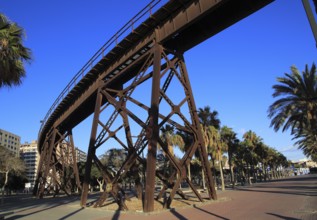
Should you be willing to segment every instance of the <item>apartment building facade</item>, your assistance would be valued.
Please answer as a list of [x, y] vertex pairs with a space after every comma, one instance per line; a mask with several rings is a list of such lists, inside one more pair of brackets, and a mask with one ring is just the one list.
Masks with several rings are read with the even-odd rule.
[[5, 130], [1, 129], [0, 130], [0, 146], [2, 146], [9, 150], [13, 154], [17, 157], [19, 157], [20, 147], [20, 143], [21, 139], [20, 136], [17, 135]]
[[83, 151], [76, 147], [75, 150], [76, 159], [77, 163], [80, 162], [86, 162], [87, 156], [86, 152]]
[[26, 168], [26, 175], [28, 180], [30, 184], [30, 187], [33, 189], [36, 178], [38, 166], [40, 158], [40, 156], [37, 149], [37, 141], [32, 141], [31, 143], [27, 143], [27, 142], [21, 145], [20, 150], [20, 158], [24, 161]]
[[[33, 188], [35, 183], [39, 163], [40, 159], [40, 155], [38, 152], [38, 145], [37, 141], [32, 141], [31, 143], [25, 142], [27, 143], [22, 144], [20, 148], [20, 158], [24, 161], [26, 168], [26, 175], [30, 184], [30, 187]], [[76, 147], [75, 149], [76, 161], [79, 162], [85, 162], [86, 160], [87, 154], [83, 151]], [[60, 152], [59, 149], [58, 152]]]

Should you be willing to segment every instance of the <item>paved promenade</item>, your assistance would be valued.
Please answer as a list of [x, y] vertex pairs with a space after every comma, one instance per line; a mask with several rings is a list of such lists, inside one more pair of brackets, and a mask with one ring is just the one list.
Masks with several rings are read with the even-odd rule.
[[12, 214], [5, 217], [5, 219], [17, 219], [48, 220], [53, 219], [66, 220], [105, 220], [109, 219], [113, 220], [118, 219], [141, 220], [152, 219], [150, 220], [191, 219], [199, 220], [212, 219], [221, 219], [225, 220], [230, 219], [239, 219], [243, 220], [248, 219], [252, 220], [257, 219], [283, 219], [294, 220], [298, 219], [317, 220], [317, 175], [307, 175], [303, 176], [298, 176], [271, 182], [254, 184], [253, 186], [240, 187], [235, 190], [228, 190], [224, 192], [218, 191], [219, 200], [216, 202], [208, 202], [199, 206], [183, 208], [173, 209], [159, 213], [149, 214], [125, 212], [115, 212], [107, 211], [101, 208], [81, 208], [79, 205], [79, 197], [47, 198], [40, 200], [35, 199], [30, 196], [23, 195], [19, 196], [6, 197], [3, 205], [0, 205], [0, 213], [12, 212]]

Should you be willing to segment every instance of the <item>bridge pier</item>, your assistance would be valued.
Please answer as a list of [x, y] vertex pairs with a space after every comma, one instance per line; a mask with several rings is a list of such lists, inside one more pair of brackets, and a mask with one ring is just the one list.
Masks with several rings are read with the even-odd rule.
[[96, 150], [95, 145], [97, 132], [99, 117], [100, 113], [100, 109], [102, 102], [102, 95], [99, 90], [100, 90], [99, 88], [97, 95], [95, 107], [93, 122], [91, 132], [88, 150], [86, 163], [85, 166], [85, 174], [84, 178], [83, 187], [81, 198], [81, 203], [79, 204], [83, 207], [86, 207], [86, 205], [88, 194], [90, 181], [90, 177], [92, 164], [93, 158], [95, 154]]
[[147, 133], [148, 141], [148, 152], [147, 156], [146, 177], [146, 181], [144, 201], [144, 211], [149, 212], [154, 211], [154, 199], [155, 183], [156, 157], [157, 147], [159, 135], [159, 126], [158, 122], [160, 89], [161, 68], [162, 50], [162, 46], [156, 43], [153, 48], [154, 52], [153, 69], [152, 84], [151, 103], [151, 107], [149, 111], [149, 115], [148, 134]]
[[68, 195], [72, 194], [71, 193], [71, 178], [74, 178], [78, 189], [81, 189], [77, 164], [75, 152], [75, 147], [73, 139], [72, 130], [64, 134], [59, 133], [58, 129], [54, 128], [51, 132], [46, 138], [44, 145], [41, 152], [39, 165], [38, 168], [37, 177], [34, 188], [33, 193], [35, 195], [39, 198], [43, 198], [45, 194], [45, 190], [48, 194], [53, 187], [55, 196], [59, 191], [62, 190]]
[[[151, 47], [143, 50], [143, 55], [134, 61], [138, 64], [138, 72], [130, 72], [134, 74], [129, 82], [123, 85], [112, 84], [111, 80], [116, 81], [116, 75], [110, 80], [100, 82], [97, 94], [90, 138], [81, 202], [81, 206], [86, 206], [92, 163], [95, 163], [101, 172], [107, 185], [107, 189], [102, 195], [95, 206], [101, 206], [108, 194], [113, 196], [116, 201], [123, 200], [118, 202], [119, 208], [128, 209], [124, 202], [125, 198], [118, 196], [118, 185], [131, 171], [140, 166], [145, 172], [145, 184], [144, 189], [139, 181], [134, 181], [138, 183], [137, 190], [138, 198], [143, 191], [143, 212], [154, 212], [155, 189], [156, 179], [160, 179], [164, 185], [164, 189], [160, 192], [162, 196], [168, 187], [172, 191], [165, 200], [165, 207], [170, 207], [176, 193], [186, 197], [179, 187], [182, 181], [187, 182], [199, 200], [204, 201], [188, 176], [187, 166], [198, 149], [207, 182], [207, 187], [210, 198], [216, 199], [216, 194], [201, 131], [196, 108], [183, 56], [167, 49], [153, 40]], [[173, 127], [189, 137], [190, 141], [182, 157], [178, 159], [169, 151], [167, 142], [160, 137], [160, 130], [167, 125]], [[119, 169], [114, 175], [110, 174], [107, 165], [100, 162], [96, 154], [97, 149], [113, 147], [113, 141], [127, 153], [127, 157]], [[157, 170], [157, 149], [158, 143], [171, 165], [171, 172], [167, 174]], [[123, 75], [127, 72], [136, 71], [132, 63], [120, 71], [117, 76]], [[175, 90], [183, 91], [183, 96], [176, 100], [171, 91], [171, 84]], [[134, 97], [134, 94], [148, 81], [147, 90], [142, 90], [143, 97]], [[182, 109], [187, 109], [189, 113], [184, 113]], [[142, 155], [146, 152], [146, 160]], [[144, 101], [144, 96], [150, 96]], [[163, 110], [159, 107], [164, 104]], [[105, 114], [108, 119], [104, 120]], [[136, 179], [140, 179], [137, 174]]]

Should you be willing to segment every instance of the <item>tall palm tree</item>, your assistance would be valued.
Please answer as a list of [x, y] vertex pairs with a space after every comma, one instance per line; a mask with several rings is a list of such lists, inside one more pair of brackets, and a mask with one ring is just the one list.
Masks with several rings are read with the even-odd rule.
[[[256, 147], [262, 143], [262, 139], [254, 132], [250, 130], [243, 135], [244, 140], [244, 144], [247, 146], [248, 150], [247, 156], [248, 160], [247, 160], [253, 171], [253, 176], [254, 180], [256, 180], [255, 171], [255, 165], [257, 165], [259, 158], [255, 151]], [[249, 172], [249, 183], [251, 184], [250, 174], [250, 170], [248, 170]]]
[[294, 139], [298, 139], [297, 140], [295, 143], [298, 147], [298, 148], [303, 150], [303, 152], [306, 156], [315, 157], [317, 156], [317, 134], [309, 131], [307, 130], [303, 130], [300, 134], [296, 134], [294, 138]]
[[[182, 136], [179, 135], [174, 132], [174, 127], [170, 125], [166, 124], [164, 128], [163, 126], [161, 129], [161, 134], [160, 136], [163, 142], [165, 142], [168, 148], [168, 151], [173, 158], [174, 156], [174, 147], [178, 146], [179, 148], [183, 148], [184, 144], [184, 142]], [[167, 163], [165, 163], [164, 167], [169, 167], [169, 173], [170, 175], [172, 173], [172, 169], [171, 162]], [[167, 170], [167, 169], [165, 169], [164, 172], [165, 175]], [[166, 156], [166, 153], [162, 152], [164, 153], [162, 154]], [[165, 160], [166, 162], [168, 161], [166, 160]]]
[[162, 140], [166, 143], [168, 147], [168, 151], [170, 152], [173, 157], [174, 155], [174, 147], [176, 147], [183, 148], [185, 144], [183, 138], [178, 134], [174, 132], [174, 127], [167, 124], [163, 127], [161, 129], [162, 133], [161, 136]]
[[222, 164], [223, 152], [228, 150], [227, 149], [227, 145], [222, 141], [219, 130], [212, 126], [207, 126], [209, 127], [202, 128], [204, 136], [204, 141], [206, 145], [207, 149], [207, 152], [210, 157], [212, 161], [213, 167], [213, 172], [215, 175], [216, 171], [215, 166], [215, 162], [216, 160], [219, 164], [219, 168], [221, 180], [222, 191], [226, 190], [225, 189], [223, 171]]
[[[204, 136], [204, 141], [206, 145], [206, 150], [211, 157], [213, 165], [213, 170], [214, 180], [216, 180], [216, 175], [215, 168], [214, 164], [216, 155], [216, 148], [212, 148], [213, 145], [210, 144], [210, 141], [212, 141], [212, 137], [211, 139], [207, 136], [213, 134], [212, 130], [210, 126], [217, 130], [220, 129], [220, 121], [218, 117], [218, 112], [214, 110], [215, 111], [211, 111], [210, 106], [205, 106], [204, 108], [200, 108], [198, 109], [198, 113], [199, 121], [202, 127], [202, 132]], [[203, 185], [204, 183], [204, 177], [203, 179]]]
[[218, 117], [218, 112], [214, 110], [214, 111], [211, 112], [210, 106], [206, 106], [203, 108], [199, 108], [198, 111], [198, 115], [200, 123], [204, 126], [202, 127], [210, 126], [210, 125], [216, 128], [216, 129], [220, 129], [220, 121]]
[[269, 147], [262, 142], [261, 142], [259, 143], [258, 143], [254, 150], [258, 157], [260, 162], [261, 162], [262, 166], [262, 171], [260, 173], [261, 180], [262, 182], [263, 174], [264, 172], [264, 179], [266, 182], [266, 175], [267, 163], [268, 151]]
[[24, 35], [24, 30], [16, 24], [9, 21], [6, 15], [0, 14], [0, 88], [4, 86], [10, 87], [14, 85], [21, 85], [21, 80], [25, 75], [24, 62], [31, 62], [31, 52], [29, 48], [24, 47], [22, 42]]
[[[271, 125], [274, 129], [276, 131], [282, 128], [282, 132], [290, 128], [295, 139], [301, 139], [299, 147], [310, 155], [311, 149], [317, 149], [317, 96], [317, 82], [316, 67], [314, 63], [310, 69], [309, 69], [307, 64], [301, 75], [295, 66], [291, 66], [291, 74], [285, 73], [285, 76], [277, 78], [277, 81], [281, 84], [273, 85], [274, 90], [273, 97], [279, 97], [279, 99], [270, 106], [268, 112], [268, 117], [271, 118]], [[309, 148], [310, 150], [304, 150]]]
[[235, 183], [235, 182], [233, 170], [233, 156], [236, 152], [238, 148], [239, 141], [236, 136], [237, 134], [230, 128], [226, 126], [223, 126], [220, 131], [222, 142], [223, 140], [223, 144], [225, 144], [228, 150], [228, 164], [229, 162], [230, 175], [231, 183], [234, 189]]
[[225, 144], [221, 138], [219, 131], [218, 130], [219, 141], [217, 145], [216, 146], [216, 158], [219, 164], [220, 175], [221, 179], [221, 187], [222, 191], [225, 191], [225, 187], [223, 171], [223, 152], [227, 152], [228, 148], [227, 144]]
[[[183, 144], [178, 145], [178, 147], [182, 153], [187, 152], [188, 149], [192, 146], [194, 138], [189, 134], [185, 132], [181, 131], [178, 131], [175, 133], [181, 137], [182, 137], [183, 143]], [[190, 160], [187, 165], [188, 177], [190, 181], [191, 179], [191, 160]]]

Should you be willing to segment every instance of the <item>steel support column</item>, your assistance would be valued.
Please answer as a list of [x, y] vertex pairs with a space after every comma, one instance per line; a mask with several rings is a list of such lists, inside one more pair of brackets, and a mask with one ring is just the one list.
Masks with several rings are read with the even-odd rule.
[[34, 194], [41, 198], [43, 197], [45, 192], [48, 193], [54, 188], [54, 196], [62, 189], [68, 196], [72, 193], [74, 188], [72, 181], [74, 179], [76, 183], [76, 187], [80, 190], [80, 185], [78, 169], [76, 160], [75, 149], [72, 133], [72, 131], [66, 132], [65, 134], [61, 134], [57, 129], [52, 129], [52, 131], [46, 139], [42, 148], [38, 170], [37, 177], [34, 189]]
[[149, 113], [149, 118], [148, 131], [147, 135], [149, 140], [148, 145], [148, 150], [146, 172], [146, 181], [144, 201], [144, 211], [149, 212], [154, 211], [154, 198], [155, 182], [156, 156], [157, 146], [159, 135], [158, 117], [159, 111], [160, 84], [161, 64], [162, 46], [156, 43], [154, 47], [154, 60], [153, 67], [152, 86], [151, 103], [151, 107]]
[[85, 169], [85, 173], [83, 185], [80, 205], [83, 207], [86, 207], [86, 205], [88, 194], [89, 188], [90, 178], [92, 163], [93, 158], [95, 154], [95, 145], [97, 132], [99, 116], [100, 114], [100, 109], [102, 101], [102, 95], [100, 92], [100, 88], [97, 93], [94, 115], [91, 133], [90, 138], [89, 146], [87, 155], [87, 159]]
[[45, 185], [46, 183], [48, 174], [50, 170], [50, 166], [52, 153], [55, 145], [55, 142], [57, 131], [54, 127], [52, 134], [48, 141], [49, 141], [49, 150], [46, 152], [45, 153], [43, 160], [43, 162], [42, 167], [44, 164], [44, 171], [41, 176], [41, 180], [39, 184], [40, 184], [38, 190], [37, 197], [39, 198], [43, 198], [44, 194]]
[[38, 191], [40, 186], [38, 185], [40, 185], [40, 181], [42, 178], [42, 173], [41, 171], [44, 164], [45, 158], [44, 160], [46, 153], [47, 155], [46, 151], [47, 152], [49, 148], [48, 146], [48, 142], [46, 140], [43, 147], [42, 146], [42, 150], [40, 156], [40, 160], [38, 166], [36, 178], [33, 191], [33, 195], [36, 196], [38, 195]]
[[184, 81], [187, 85], [186, 94], [187, 95], [189, 99], [188, 103], [190, 110], [191, 118], [192, 116], [193, 126], [195, 127], [198, 140], [198, 148], [200, 152], [200, 156], [202, 161], [202, 166], [205, 172], [205, 174], [207, 181], [207, 188], [209, 193], [209, 197], [215, 200], [217, 199], [216, 191], [215, 190], [213, 177], [212, 177], [206, 150], [202, 132], [200, 126], [196, 105], [194, 99], [186, 66], [184, 62], [184, 58], [182, 58], [182, 62], [180, 62], [181, 68], [182, 73]]
[[80, 192], [82, 189], [80, 182], [79, 175], [79, 173], [77, 163], [78, 162], [76, 158], [76, 150], [74, 142], [73, 137], [72, 131], [70, 131], [69, 134], [70, 138], [70, 142], [72, 154], [73, 162], [73, 169], [76, 182], [77, 187]]

